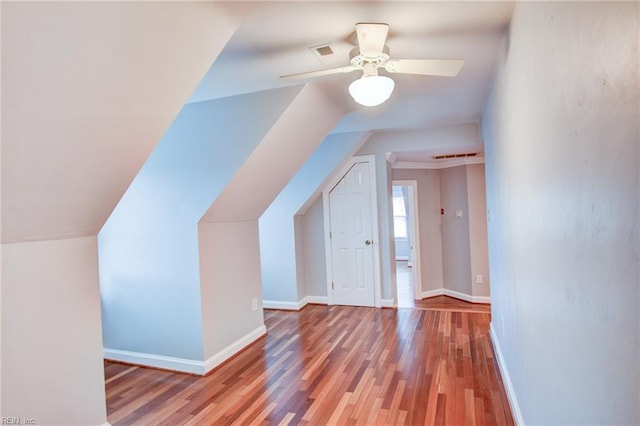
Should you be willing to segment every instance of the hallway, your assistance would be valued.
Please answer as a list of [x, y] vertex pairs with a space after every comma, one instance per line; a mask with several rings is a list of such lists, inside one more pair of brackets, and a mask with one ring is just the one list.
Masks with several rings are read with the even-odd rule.
[[472, 303], [447, 296], [439, 296], [431, 297], [420, 300], [414, 300], [415, 289], [413, 278], [412, 268], [408, 267], [407, 261], [396, 261], [396, 267], [398, 302], [398, 308], [408, 308], [432, 310], [446, 310], [458, 312], [468, 312], [491, 313], [491, 305], [482, 303]]
[[398, 308], [412, 308], [416, 306], [414, 298], [415, 290], [413, 273], [412, 268], [408, 267], [408, 261], [396, 261], [397, 294], [398, 300]]

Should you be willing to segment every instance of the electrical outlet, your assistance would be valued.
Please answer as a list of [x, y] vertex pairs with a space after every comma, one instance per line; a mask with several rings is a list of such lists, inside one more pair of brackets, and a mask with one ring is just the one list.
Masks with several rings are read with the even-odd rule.
[[257, 311], [258, 309], [258, 300], [255, 296], [252, 300], [252, 309], [253, 311]]
[[479, 274], [477, 274], [476, 277], [476, 284], [483, 284], [484, 280], [483, 279], [483, 275]]

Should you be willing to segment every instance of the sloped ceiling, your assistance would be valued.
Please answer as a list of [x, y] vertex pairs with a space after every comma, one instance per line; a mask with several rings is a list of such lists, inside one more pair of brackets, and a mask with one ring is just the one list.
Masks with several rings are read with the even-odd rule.
[[67, 238], [96, 234], [160, 138], [238, 26], [240, 17], [225, 5], [212, 3], [162, 2], [2, 2], [2, 242]]
[[[279, 80], [280, 75], [347, 65], [349, 52], [353, 46], [355, 24], [359, 22], [385, 22], [391, 26], [387, 43], [394, 58], [464, 58], [466, 63], [458, 77], [450, 78], [392, 74], [396, 88], [390, 100], [378, 107], [367, 108], [356, 105], [347, 93], [348, 84], [359, 77], [358, 72], [329, 76], [312, 80], [325, 89], [336, 101], [350, 111], [333, 132], [418, 128], [461, 122], [478, 121], [490, 84], [498, 50], [513, 10], [513, 2], [402, 2], [392, 1], [380, 2], [359, 1], [355, 2], [266, 2], [257, 7], [244, 21], [191, 97], [191, 102], [301, 83]], [[309, 47], [330, 43], [335, 55], [319, 57]]]
[[[391, 99], [380, 107], [368, 109], [355, 104], [346, 93], [348, 84], [360, 76], [354, 73], [313, 80], [347, 114], [332, 133], [418, 128], [478, 120], [490, 85], [497, 52], [512, 11], [512, 2], [381, 2], [355, 1], [345, 2], [2, 2], [2, 124], [2, 242], [64, 238], [96, 234], [157, 142], [186, 101], [193, 102], [303, 83], [281, 81], [279, 75], [347, 64], [356, 22], [387, 22], [391, 27], [388, 45], [394, 58], [465, 58], [465, 65], [457, 78], [393, 75], [397, 87]], [[319, 59], [308, 47], [331, 42], [336, 55]]]

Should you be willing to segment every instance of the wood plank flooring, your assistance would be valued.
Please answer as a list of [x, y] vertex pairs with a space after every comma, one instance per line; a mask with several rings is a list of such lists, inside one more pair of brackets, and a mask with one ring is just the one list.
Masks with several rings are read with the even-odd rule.
[[264, 311], [268, 334], [207, 376], [201, 377], [105, 361], [108, 420], [113, 425], [192, 425], [237, 424], [380, 425], [384, 424], [473, 425], [514, 425], [488, 335], [490, 313], [431, 309], [386, 309], [309, 305], [300, 312]]

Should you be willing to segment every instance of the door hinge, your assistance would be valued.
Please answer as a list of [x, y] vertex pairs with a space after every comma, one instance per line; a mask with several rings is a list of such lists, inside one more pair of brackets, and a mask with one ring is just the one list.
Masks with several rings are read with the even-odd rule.
[[334, 282], [332, 282], [332, 290], [334, 290], [335, 289], [334, 284]]
[[329, 234], [329, 238], [332, 239], [332, 233], [330, 230]]

